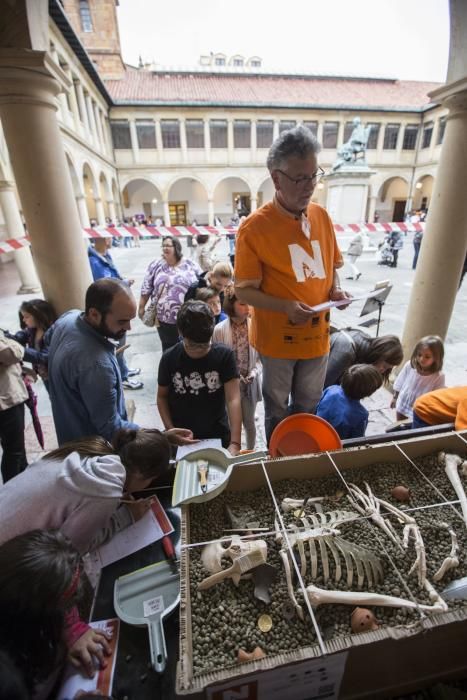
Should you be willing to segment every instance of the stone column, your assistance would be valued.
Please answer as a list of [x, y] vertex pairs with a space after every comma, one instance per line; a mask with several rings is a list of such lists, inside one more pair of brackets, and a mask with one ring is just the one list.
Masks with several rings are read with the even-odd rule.
[[168, 200], [163, 200], [163, 212], [164, 224], [165, 226], [169, 226], [171, 225], [170, 216], [169, 204]]
[[233, 163], [234, 140], [233, 129], [233, 120], [228, 118], [227, 125], [227, 139], [228, 155], [228, 159], [229, 165]]
[[368, 218], [367, 216], [368, 223], [373, 223], [375, 215], [376, 207], [377, 196], [372, 195], [374, 196], [369, 196], [368, 205]]
[[88, 93], [85, 98], [87, 108], [90, 130], [91, 137], [94, 143], [98, 143], [97, 127], [94, 112], [92, 98]]
[[160, 120], [156, 118], [155, 123], [155, 130], [156, 144], [156, 148], [160, 154], [163, 152], [163, 143], [161, 129]]
[[99, 196], [95, 198], [96, 210], [96, 215], [97, 221], [99, 226], [105, 226], [105, 211], [102, 200]]
[[255, 211], [257, 208], [257, 195], [252, 195], [250, 199], [251, 203], [251, 212]]
[[105, 145], [101, 122], [100, 117], [100, 111], [97, 105], [93, 102], [94, 111], [94, 115], [97, 129], [98, 143], [99, 149], [101, 152], [105, 152]]
[[275, 141], [279, 136], [279, 120], [275, 119], [273, 123], [273, 141]]
[[112, 223], [116, 224], [117, 222], [117, 217], [115, 203], [113, 200], [108, 200], [109, 216], [110, 220], [111, 219]]
[[257, 137], [256, 128], [257, 124], [256, 120], [252, 120], [251, 123], [250, 152], [251, 162], [254, 163], [256, 162], [257, 154], [256, 155], [257, 145]]
[[210, 226], [214, 226], [214, 203], [212, 198], [211, 198], [209, 199], [208, 200], [208, 225]]
[[90, 135], [90, 126], [86, 106], [83, 88], [78, 79], [75, 83], [76, 85], [77, 97], [80, 111], [81, 113], [82, 119], [84, 126], [85, 132]]
[[211, 145], [210, 140], [210, 129], [209, 120], [205, 118], [204, 123], [204, 139], [205, 153], [206, 161], [209, 162], [210, 160]]
[[80, 195], [76, 197], [76, 201], [80, 220], [82, 228], [90, 228], [90, 221], [89, 214], [87, 209], [86, 200], [84, 195]]
[[131, 144], [133, 155], [134, 162], [135, 164], [139, 162], [139, 147], [137, 137], [136, 125], [135, 120], [131, 119], [129, 122]]
[[[7, 231], [7, 239], [20, 239], [25, 237], [25, 232], [14, 192], [14, 188], [12, 183], [4, 181], [0, 181], [0, 207], [2, 211]], [[30, 246], [19, 249], [13, 253], [14, 261], [21, 281], [21, 285], [17, 293], [22, 294], [36, 293], [40, 292], [40, 284], [36, 272], [31, 254]]]
[[406, 318], [403, 336], [405, 355], [409, 357], [417, 341], [424, 335], [437, 334], [444, 338], [448, 329], [467, 248], [467, 198], [465, 194], [465, 180], [466, 164], [465, 145], [467, 141], [467, 75], [429, 94], [433, 101], [449, 108], [444, 139], [423, 240]]
[[81, 227], [56, 114], [57, 107], [56, 98], [62, 87], [70, 88], [68, 78], [45, 51], [14, 49], [2, 49], [0, 53], [0, 115], [14, 175], [31, 241], [35, 264], [45, 297], [54, 304], [58, 313], [71, 308], [83, 308], [86, 289], [92, 280], [82, 241]]
[[78, 134], [82, 135], [82, 128], [79, 116], [79, 110], [78, 105], [77, 98], [74, 86], [74, 79], [70, 69], [67, 71], [67, 75], [70, 81], [70, 87], [69, 94], [74, 125], [75, 130]]
[[183, 163], [187, 163], [188, 161], [187, 145], [186, 132], [186, 126], [185, 119], [179, 119], [180, 138], [181, 154]]

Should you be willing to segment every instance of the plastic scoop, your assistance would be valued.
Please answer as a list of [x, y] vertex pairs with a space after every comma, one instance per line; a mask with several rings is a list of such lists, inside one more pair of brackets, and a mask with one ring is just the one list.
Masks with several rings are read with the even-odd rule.
[[164, 619], [177, 607], [180, 601], [180, 585], [179, 576], [166, 560], [157, 564], [149, 566], [117, 579], [114, 588], [114, 608], [119, 618], [126, 623], [137, 626], [147, 626], [149, 634], [151, 661], [153, 668], [160, 673], [165, 670], [167, 658], [167, 652], [163, 624]]

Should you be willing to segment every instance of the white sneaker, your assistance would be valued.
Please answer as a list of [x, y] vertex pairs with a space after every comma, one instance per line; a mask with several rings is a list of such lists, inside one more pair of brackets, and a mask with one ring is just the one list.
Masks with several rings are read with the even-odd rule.
[[123, 386], [126, 389], [133, 390], [142, 389], [144, 385], [142, 381], [128, 379], [122, 382]]

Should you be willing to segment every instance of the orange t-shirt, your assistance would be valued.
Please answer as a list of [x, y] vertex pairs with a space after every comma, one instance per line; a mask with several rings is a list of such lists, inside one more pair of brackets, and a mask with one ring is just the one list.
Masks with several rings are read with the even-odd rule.
[[[300, 301], [311, 306], [327, 301], [333, 281], [334, 269], [342, 266], [343, 262], [330, 217], [322, 207], [313, 203], [308, 205], [307, 216], [311, 232], [310, 239], [304, 234], [300, 220], [282, 210], [274, 202], [270, 202], [251, 214], [242, 224], [238, 233], [235, 260], [235, 281], [261, 279], [260, 291], [278, 298]], [[309, 359], [322, 356], [329, 352], [329, 310], [312, 317], [304, 326], [292, 325], [285, 314], [255, 307], [252, 314], [252, 331], [250, 343], [262, 354], [276, 358], [291, 359]]]
[[455, 430], [462, 430], [467, 428], [467, 386], [461, 386], [459, 387], [445, 388], [436, 390], [423, 395], [416, 400], [413, 408], [419, 418], [430, 425], [455, 422]]

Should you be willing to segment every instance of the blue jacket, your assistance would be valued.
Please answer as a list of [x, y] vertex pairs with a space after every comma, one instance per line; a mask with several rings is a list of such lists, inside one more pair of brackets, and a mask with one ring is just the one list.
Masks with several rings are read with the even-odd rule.
[[53, 416], [59, 444], [91, 435], [99, 435], [110, 441], [116, 430], [123, 427], [137, 429], [139, 425], [128, 422], [120, 372], [115, 354], [116, 345], [100, 334], [84, 320], [83, 313], [74, 309], [62, 315], [46, 334], [46, 342], [49, 346], [49, 387]]
[[359, 437], [363, 437], [368, 423], [368, 412], [361, 404], [359, 400], [348, 398], [340, 385], [333, 385], [325, 389], [316, 409], [316, 414], [330, 423], [338, 433], [341, 439], [346, 439]]
[[108, 252], [103, 255], [99, 254], [92, 246], [88, 246], [88, 256], [91, 268], [93, 279], [95, 281], [99, 279], [112, 277], [118, 279], [123, 279], [116, 268], [111, 256]]

